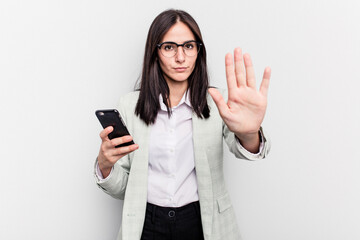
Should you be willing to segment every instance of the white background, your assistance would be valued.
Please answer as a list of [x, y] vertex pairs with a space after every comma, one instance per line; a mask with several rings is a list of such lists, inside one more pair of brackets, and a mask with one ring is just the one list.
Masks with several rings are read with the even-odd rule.
[[358, 93], [360, 85], [360, 28], [359, 1], [304, 0], [300, 1], [279, 0], [195, 1], [157, 1], [33, 0], [9, 0], [0, 2], [0, 134], [1, 138], [0, 149], [1, 172], [0, 191], [0, 239], [65, 239], [108, 240], [115, 239], [121, 220], [121, 202], [106, 195], [96, 187], [92, 173], [100, 142], [98, 135], [101, 129], [94, 113], [95, 109], [115, 107], [120, 96], [132, 90], [139, 76], [147, 31], [155, 16], [169, 7], [184, 9], [194, 16], [202, 30], [207, 50], [212, 85], [225, 88], [224, 55], [237, 46], [252, 55], [259, 84], [264, 68], [269, 65], [273, 71], [270, 85], [268, 110], [263, 126], [271, 136], [273, 147], [267, 160], [256, 162], [239, 161], [226, 152], [225, 170], [228, 186], [244, 240], [324, 240], [360, 240], [360, 166], [359, 148], [360, 98]]

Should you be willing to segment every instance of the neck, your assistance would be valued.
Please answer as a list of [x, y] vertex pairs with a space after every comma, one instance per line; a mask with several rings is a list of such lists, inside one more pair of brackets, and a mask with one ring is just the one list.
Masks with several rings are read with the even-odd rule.
[[184, 94], [188, 88], [188, 81], [177, 82], [173, 82], [167, 81], [170, 93], [169, 94], [169, 106], [172, 107], [177, 106], [182, 98]]

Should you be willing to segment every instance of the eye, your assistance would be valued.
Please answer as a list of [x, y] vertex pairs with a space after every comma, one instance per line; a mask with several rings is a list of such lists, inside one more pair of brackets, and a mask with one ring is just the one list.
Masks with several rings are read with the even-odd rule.
[[195, 48], [196, 46], [194, 45], [197, 45], [193, 42], [189, 42], [191, 43], [187, 43], [183, 46], [187, 49], [190, 50]]
[[174, 45], [172, 44], [165, 44], [161, 47], [166, 51], [170, 51], [174, 50]]

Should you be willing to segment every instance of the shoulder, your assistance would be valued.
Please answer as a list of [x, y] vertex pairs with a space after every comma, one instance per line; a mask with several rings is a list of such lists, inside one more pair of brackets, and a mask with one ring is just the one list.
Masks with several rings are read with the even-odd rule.
[[125, 107], [131, 107], [135, 106], [138, 100], [139, 94], [140, 91], [132, 91], [134, 92], [130, 92], [120, 97], [119, 101], [119, 105]]
[[118, 104], [118, 109], [122, 117], [125, 118], [125, 119], [134, 115], [136, 105], [138, 100], [139, 92], [140, 91], [133, 91], [135, 92], [130, 92], [120, 97]]
[[[226, 102], [228, 97], [227, 90], [227, 89], [220, 88], [212, 86], [211, 86], [208, 88], [213, 88], [219, 91], [222, 96], [223, 97]], [[209, 106], [214, 105], [215, 105], [215, 104], [212, 98], [208, 92], [207, 97], [207, 101], [209, 105]]]
[[140, 91], [134, 91], [132, 92], [126, 93], [125, 95], [121, 96], [120, 100], [127, 101], [133, 101], [135, 100], [136, 102], [139, 96]]

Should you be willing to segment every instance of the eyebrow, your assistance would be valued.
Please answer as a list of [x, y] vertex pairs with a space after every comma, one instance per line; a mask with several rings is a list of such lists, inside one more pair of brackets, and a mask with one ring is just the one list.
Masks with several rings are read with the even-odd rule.
[[180, 44], [181, 43], [177, 43], [173, 41], [165, 41], [158, 44], [170, 43], [173, 43], [177, 45], [181, 45], [188, 42], [194, 42], [192, 41], [196, 42], [196, 40], [186, 40], [188, 41], [184, 41], [184, 42]]

